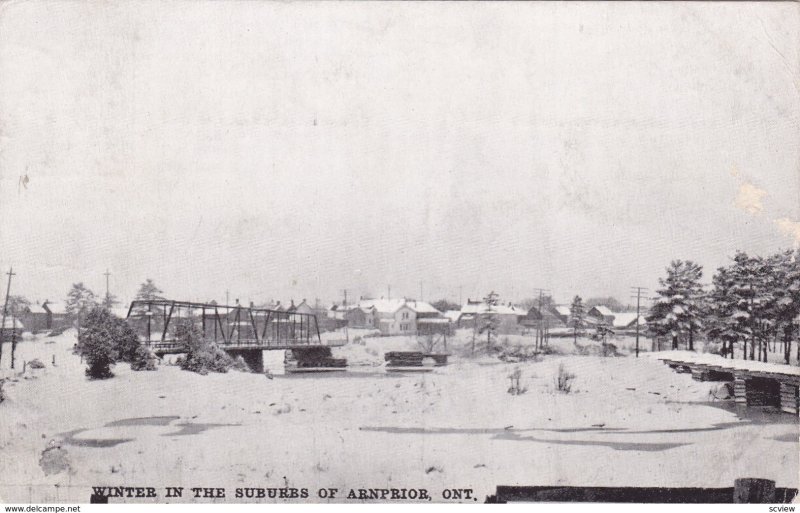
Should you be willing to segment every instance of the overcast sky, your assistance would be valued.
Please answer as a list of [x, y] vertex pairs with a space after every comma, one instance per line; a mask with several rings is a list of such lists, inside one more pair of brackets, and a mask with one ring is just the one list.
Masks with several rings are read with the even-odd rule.
[[800, 9], [797, 3], [586, 4], [165, 2], [13, 2], [0, 5], [0, 267], [17, 271], [12, 291], [37, 299], [63, 299], [71, 283], [82, 281], [101, 294], [109, 267], [112, 292], [129, 301], [144, 278], [153, 278], [171, 299], [230, 300], [339, 300], [345, 287], [352, 297], [367, 294], [418, 297], [454, 299], [481, 296], [494, 289], [506, 300], [534, 296], [533, 287], [549, 288], [562, 303], [574, 295], [628, 298], [630, 285], [654, 288], [671, 258], [693, 259], [705, 266], [707, 279], [739, 249], [765, 254], [800, 242]]

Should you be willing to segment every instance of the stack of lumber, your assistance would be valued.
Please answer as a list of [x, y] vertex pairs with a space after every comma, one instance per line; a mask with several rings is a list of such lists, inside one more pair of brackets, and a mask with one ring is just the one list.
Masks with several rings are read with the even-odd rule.
[[746, 381], [744, 377], [737, 375], [734, 380], [734, 388], [735, 402], [740, 403], [747, 404], [746, 385]]
[[426, 356], [421, 352], [407, 352], [393, 351], [385, 353], [384, 357], [387, 362], [387, 367], [423, 367], [423, 360]]
[[781, 383], [781, 410], [785, 412], [797, 415], [800, 410], [800, 398], [798, 392], [798, 386], [790, 384]]
[[313, 347], [309, 348], [295, 349], [286, 352], [285, 364], [288, 371], [297, 370], [309, 371], [314, 369], [327, 370], [345, 369], [347, 366], [347, 360], [343, 358], [333, 358], [330, 347]]

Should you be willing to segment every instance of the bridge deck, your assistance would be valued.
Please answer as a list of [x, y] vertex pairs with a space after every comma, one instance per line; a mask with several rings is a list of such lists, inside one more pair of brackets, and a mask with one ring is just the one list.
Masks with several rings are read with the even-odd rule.
[[[342, 347], [347, 341], [339, 340], [315, 343], [310, 343], [303, 341], [289, 341], [285, 340], [277, 341], [267, 340], [243, 339], [238, 341], [236, 340], [230, 342], [220, 341], [214, 342], [218, 347], [225, 350], [281, 350], [306, 349], [320, 347]], [[163, 341], [159, 340], [142, 340], [141, 343], [156, 353], [168, 354], [181, 353], [186, 352], [187, 348], [186, 344], [173, 340], [167, 340]]]

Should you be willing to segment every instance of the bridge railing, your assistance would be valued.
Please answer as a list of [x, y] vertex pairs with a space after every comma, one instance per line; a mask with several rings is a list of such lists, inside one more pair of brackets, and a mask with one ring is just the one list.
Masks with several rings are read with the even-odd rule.
[[142, 341], [149, 345], [171, 342], [182, 338], [186, 331], [190, 330], [221, 346], [233, 347], [322, 345], [316, 315], [309, 313], [259, 308], [237, 305], [233, 306], [158, 299], [133, 301], [129, 308], [127, 319]]

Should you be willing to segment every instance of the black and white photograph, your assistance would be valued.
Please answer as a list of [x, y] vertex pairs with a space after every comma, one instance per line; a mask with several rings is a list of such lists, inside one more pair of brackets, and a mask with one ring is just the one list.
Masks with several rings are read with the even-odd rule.
[[0, 504], [21, 508], [65, 506], [56, 513], [79, 513], [81, 505], [108, 505], [371, 504], [654, 504], [797, 503], [800, 478], [800, 2], [374, 2], [157, 0], [1, 1], [0, 7]]

